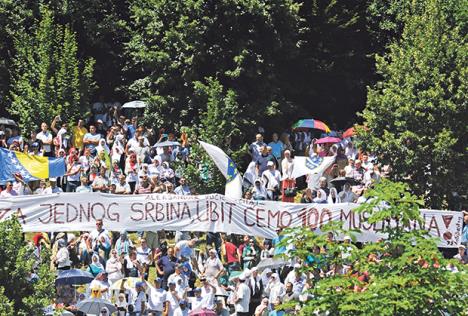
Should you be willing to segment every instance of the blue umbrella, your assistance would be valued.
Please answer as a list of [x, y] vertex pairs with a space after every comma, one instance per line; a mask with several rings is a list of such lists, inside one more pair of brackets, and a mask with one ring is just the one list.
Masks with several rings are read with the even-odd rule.
[[92, 274], [86, 271], [81, 270], [77, 269], [71, 269], [73, 270], [68, 270], [60, 271], [55, 281], [56, 286], [57, 285], [77, 285], [90, 283], [94, 278]]

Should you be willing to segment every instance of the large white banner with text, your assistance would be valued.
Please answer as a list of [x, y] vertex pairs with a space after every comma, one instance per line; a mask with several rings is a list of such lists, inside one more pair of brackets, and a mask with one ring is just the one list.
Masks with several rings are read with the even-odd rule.
[[[105, 228], [114, 231], [126, 230], [133, 231], [157, 231], [162, 229], [180, 231], [220, 232], [251, 235], [268, 238], [276, 237], [276, 227], [288, 227], [307, 226], [319, 231], [322, 226], [330, 221], [342, 221], [344, 229], [359, 229], [361, 233], [356, 235], [358, 241], [374, 241], [383, 236], [380, 232], [387, 223], [368, 224], [366, 220], [370, 214], [352, 212], [359, 205], [350, 203], [332, 204], [303, 204], [266, 201], [255, 201], [240, 199], [231, 199], [219, 194], [187, 196], [159, 194], [137, 195], [116, 195], [97, 193], [62, 193], [51, 195], [38, 195], [0, 199], [0, 221], [17, 214], [25, 232], [87, 231], [95, 229], [95, 219], [103, 219]], [[439, 247], [456, 247], [460, 242], [463, 219], [462, 212], [431, 210], [420, 210], [424, 221], [423, 228], [429, 231], [431, 235], [440, 239]], [[412, 223], [410, 229], [419, 228], [419, 224]]]

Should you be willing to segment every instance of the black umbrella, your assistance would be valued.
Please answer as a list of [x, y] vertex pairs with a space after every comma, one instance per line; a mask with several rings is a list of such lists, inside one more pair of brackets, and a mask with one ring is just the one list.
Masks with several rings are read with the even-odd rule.
[[86, 271], [81, 270], [77, 269], [71, 269], [73, 270], [68, 270], [60, 271], [55, 281], [56, 286], [57, 285], [74, 285], [87, 284], [91, 282], [94, 278], [92, 274]]
[[358, 181], [353, 178], [345, 177], [338, 177], [334, 179], [329, 182], [334, 185], [335, 188], [337, 188], [337, 191], [340, 192], [345, 183], [349, 183], [350, 185], [354, 185], [359, 184], [359, 181]]

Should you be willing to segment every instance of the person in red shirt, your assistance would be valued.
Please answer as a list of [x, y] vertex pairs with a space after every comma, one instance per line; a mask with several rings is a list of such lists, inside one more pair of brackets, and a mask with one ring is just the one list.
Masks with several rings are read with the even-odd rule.
[[228, 236], [226, 236], [223, 240], [223, 245], [225, 256], [225, 264], [226, 262], [228, 272], [235, 271], [240, 269], [240, 261], [238, 251], [238, 249], [234, 243], [232, 243], [232, 239]]

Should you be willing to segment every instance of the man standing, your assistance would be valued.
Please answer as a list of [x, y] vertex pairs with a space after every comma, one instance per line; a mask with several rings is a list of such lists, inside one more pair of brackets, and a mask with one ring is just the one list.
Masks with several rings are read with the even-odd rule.
[[191, 193], [191, 192], [190, 188], [186, 182], [186, 180], [183, 176], [179, 181], [180, 185], [179, 186], [175, 188], [174, 192], [178, 195], [190, 195]]
[[77, 125], [73, 127], [72, 132], [73, 136], [72, 141], [72, 146], [80, 151], [83, 149], [83, 140], [84, 136], [88, 133], [87, 129], [84, 126], [84, 121], [80, 119], [77, 124]]
[[83, 138], [83, 144], [86, 146], [84, 147], [88, 149], [92, 152], [94, 151], [96, 146], [99, 144], [99, 140], [101, 139], [101, 135], [97, 133], [96, 132], [96, 127], [92, 125], [90, 127], [90, 132], [85, 134]]
[[53, 139], [52, 134], [48, 129], [48, 126], [44, 121], [41, 125], [41, 132], [39, 132], [36, 136], [36, 138], [40, 140], [43, 146], [44, 154], [44, 156], [51, 157], [53, 157], [52, 144]]
[[275, 158], [279, 161], [281, 160], [282, 154], [284, 149], [284, 145], [282, 141], [281, 140], [280, 141], [277, 133], [274, 133], [272, 136], [272, 142], [271, 142], [267, 145], [272, 148], [272, 153]]
[[174, 255], [174, 249], [173, 247], [169, 247], [167, 251], [167, 255], [164, 256], [160, 258], [157, 262], [156, 269], [157, 269], [158, 275], [162, 277], [162, 284], [161, 284], [163, 288], [167, 288], [168, 284], [168, 280], [169, 276], [175, 272], [175, 268], [178, 263], [177, 259]]
[[279, 171], [275, 169], [275, 165], [273, 161], [268, 161], [267, 166], [267, 170], [264, 171], [262, 175], [263, 180], [265, 184], [265, 186], [267, 190], [268, 199], [271, 200], [277, 200], [278, 196], [279, 196], [281, 180], [281, 175]]
[[151, 288], [150, 294], [148, 300], [148, 306], [149, 312], [153, 312], [153, 315], [158, 316], [167, 315], [168, 310], [169, 306], [168, 307], [167, 291], [161, 287], [163, 279], [158, 276], [154, 281], [154, 288]]
[[263, 137], [261, 134], [257, 134], [256, 137], [256, 141], [252, 143], [249, 147], [249, 153], [250, 153], [252, 157], [252, 161], [254, 161], [256, 162], [261, 153], [261, 147], [266, 146], [266, 145], [263, 141]]
[[249, 307], [251, 295], [251, 293], [250, 289], [245, 282], [246, 279], [244, 275], [240, 275], [235, 295], [235, 307], [236, 315], [239, 316], [249, 316]]
[[137, 282], [135, 286], [136, 290], [136, 294], [133, 301], [134, 311], [137, 315], [145, 315], [146, 311], [146, 296], [144, 290], [145, 283], [141, 281]]

